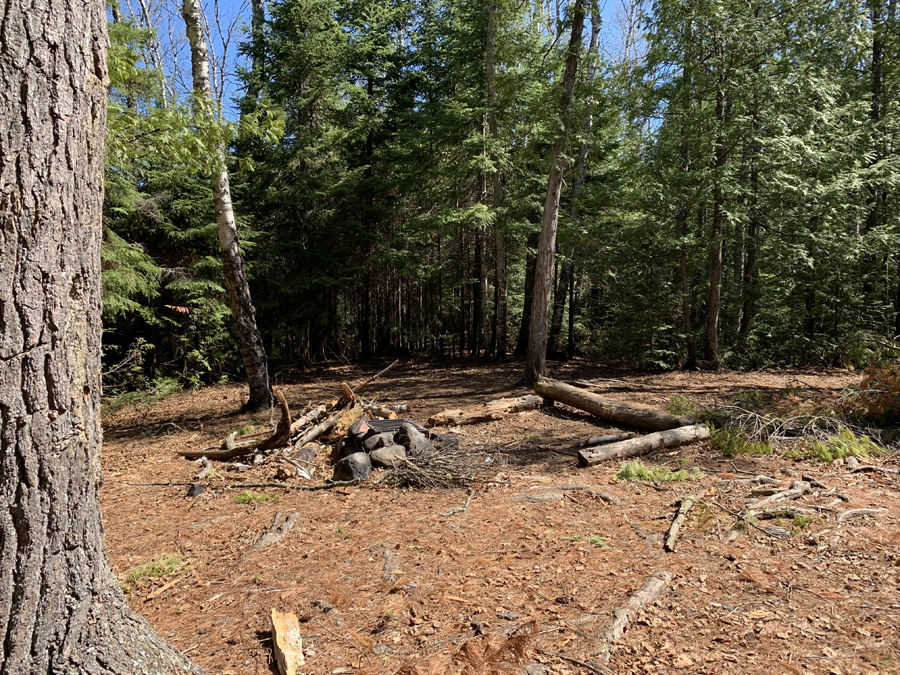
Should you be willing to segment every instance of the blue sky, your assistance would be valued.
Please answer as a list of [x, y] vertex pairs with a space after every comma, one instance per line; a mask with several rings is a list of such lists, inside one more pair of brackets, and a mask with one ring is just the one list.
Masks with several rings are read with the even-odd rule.
[[[238, 53], [239, 42], [245, 40], [250, 15], [249, 0], [204, 0], [212, 55], [212, 87], [222, 101], [226, 116], [234, 119], [236, 112], [233, 100], [240, 92], [240, 84], [237, 78], [238, 66], [246, 65]], [[183, 21], [180, 14], [181, 0], [119, 0], [124, 13], [133, 15], [139, 23], [149, 23], [156, 28], [159, 38], [157, 61], [161, 62], [175, 93], [181, 95], [190, 88], [190, 65]], [[622, 8], [627, 0], [601, 0], [603, 27], [600, 50], [609, 59], [618, 60], [626, 57], [623, 48], [627, 12]]]

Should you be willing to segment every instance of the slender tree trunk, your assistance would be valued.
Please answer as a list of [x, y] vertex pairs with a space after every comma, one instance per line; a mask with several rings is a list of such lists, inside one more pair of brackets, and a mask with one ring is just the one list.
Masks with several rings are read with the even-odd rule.
[[532, 252], [537, 248], [539, 237], [539, 232], [532, 232], [527, 235], [526, 244], [526, 255], [525, 276], [523, 294], [523, 308], [520, 328], [514, 353], [515, 357], [523, 357], [527, 354], [530, 322], [534, 293], [534, 285], [536, 257]]
[[493, 319], [492, 353], [498, 361], [505, 361], [507, 356], [508, 295], [506, 242], [500, 213], [503, 203], [502, 183], [498, 156], [496, 149], [499, 145], [499, 131], [496, 113], [495, 76], [494, 68], [496, 45], [497, 0], [490, 0], [488, 10], [488, 32], [486, 46], [486, 70], [487, 116], [489, 130], [494, 147], [490, 157], [494, 170], [492, 174], [492, 207], [494, 211], [494, 221], [493, 226], [495, 257], [495, 305]]
[[[224, 279], [234, 322], [236, 339], [244, 362], [250, 393], [245, 409], [255, 411], [267, 408], [272, 404], [273, 396], [269, 380], [266, 352], [257, 326], [248, 283], [244, 271], [230, 191], [228, 174], [225, 166], [224, 149], [220, 147], [214, 150], [215, 167], [213, 171], [212, 182], [219, 242], [223, 261]], [[209, 63], [207, 42], [203, 32], [199, 0], [184, 0], [183, 16], [191, 49], [191, 61], [195, 103], [198, 113], [206, 118], [205, 123], [213, 123], [215, 117], [209, 77]]]
[[97, 492], [102, 477], [100, 468], [101, 308], [100, 260], [107, 91], [105, 7], [102, 2], [74, 3], [57, 0], [36, 0], [26, 3], [4, 2], [2, 49], [0, 53], [0, 213], [0, 457], [0, 670], [4, 675], [160, 673], [203, 673], [157, 635], [142, 618], [131, 612], [107, 560]]
[[567, 141], [568, 119], [573, 100], [574, 86], [582, 40], [585, 11], [585, 0], [576, 0], [573, 10], [571, 34], [563, 81], [563, 96], [560, 111], [560, 131], [554, 144], [551, 167], [544, 207], [541, 232], [536, 260], [534, 293], [524, 377], [526, 384], [533, 384], [538, 378], [546, 376], [547, 325], [560, 198], [565, 164], [565, 150]]
[[716, 118], [720, 127], [715, 152], [715, 167], [717, 174], [714, 179], [713, 198], [712, 235], [710, 254], [710, 281], [707, 308], [706, 339], [706, 357], [716, 368], [719, 364], [719, 320], [721, 305], [721, 296], [723, 253], [723, 240], [725, 213], [723, 179], [718, 173], [725, 165], [727, 158], [723, 128], [727, 115], [727, 103], [724, 92], [720, 89], [717, 94]]
[[[588, 65], [584, 80], [588, 93], [586, 103], [587, 115], [582, 124], [583, 138], [576, 163], [576, 178], [572, 188], [569, 207], [570, 221], [574, 224], [577, 218], [580, 204], [579, 199], [587, 176], [587, 158], [591, 148], [590, 136], [593, 125], [593, 108], [594, 104], [593, 85], [596, 73], [598, 45], [602, 19], [597, 0], [592, 0], [591, 15], [591, 33], [588, 51]], [[566, 248], [565, 258], [557, 280], [548, 340], [547, 354], [559, 357], [561, 353], [559, 343], [566, 301], [566, 295], [573, 277], [576, 238], [572, 236]]]

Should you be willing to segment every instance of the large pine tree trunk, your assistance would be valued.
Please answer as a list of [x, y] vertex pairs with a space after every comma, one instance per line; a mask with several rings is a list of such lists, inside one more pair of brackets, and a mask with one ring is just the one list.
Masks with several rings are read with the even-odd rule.
[[203, 672], [161, 639], [142, 618], [131, 612], [108, 563], [97, 497], [101, 432], [99, 417], [101, 329], [100, 249], [106, 95], [106, 19], [103, 4], [37, 0], [30, 2], [3, 2], [3, 48], [0, 52], [0, 233], [0, 541], [0, 670], [4, 675], [145, 673], [199, 673]]
[[551, 289], [560, 197], [566, 160], [565, 153], [567, 142], [568, 119], [572, 105], [575, 80], [581, 47], [585, 10], [585, 0], [577, 0], [573, 9], [571, 34], [563, 81], [563, 96], [560, 111], [560, 123], [562, 127], [554, 143], [551, 169], [549, 175], [535, 269], [534, 295], [532, 303], [528, 348], [524, 376], [526, 384], [533, 384], [538, 378], [546, 375], [546, 354], [548, 331], [548, 314]]
[[[243, 267], [243, 259], [240, 249], [223, 149], [217, 147], [214, 158], [216, 167], [213, 171], [212, 182], [219, 242], [223, 261], [224, 279], [234, 322], [236, 340], [245, 366], [250, 392], [245, 408], [254, 411], [265, 409], [272, 405], [273, 395], [269, 380], [267, 358], [261, 335], [255, 322], [255, 309], [252, 303], [249, 287]], [[197, 110], [211, 121], [214, 116], [209, 74], [208, 48], [202, 25], [202, 9], [198, 0], [184, 0], [183, 15], [191, 50], [192, 79]]]

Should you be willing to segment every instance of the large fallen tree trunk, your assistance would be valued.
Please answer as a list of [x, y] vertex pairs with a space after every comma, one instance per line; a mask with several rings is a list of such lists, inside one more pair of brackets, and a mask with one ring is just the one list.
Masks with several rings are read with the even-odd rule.
[[690, 421], [664, 412], [637, 408], [592, 393], [565, 383], [541, 377], [534, 385], [534, 391], [545, 398], [560, 402], [585, 411], [597, 417], [618, 425], [629, 426], [650, 431], [661, 431], [690, 425]]
[[578, 456], [579, 463], [583, 466], [593, 466], [608, 459], [619, 459], [635, 457], [645, 455], [661, 448], [675, 447], [688, 444], [695, 441], [709, 438], [710, 434], [708, 429], [701, 425], [693, 425], [650, 434], [596, 448], [586, 448], [579, 451]]
[[428, 419], [428, 424], [434, 426], [443, 426], [472, 424], [500, 419], [510, 413], [532, 410], [539, 408], [541, 404], [541, 396], [527, 395], [522, 397], [499, 399], [488, 402], [481, 406], [458, 409], [449, 409], [438, 413]]

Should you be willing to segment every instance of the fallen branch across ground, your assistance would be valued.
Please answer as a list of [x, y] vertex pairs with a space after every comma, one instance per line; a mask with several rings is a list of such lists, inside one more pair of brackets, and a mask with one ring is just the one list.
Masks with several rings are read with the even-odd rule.
[[[281, 482], [241, 483], [235, 483], [210, 486], [221, 489], [275, 488], [304, 491], [315, 491], [355, 485], [359, 484], [360, 480], [353, 480], [349, 481], [336, 481], [329, 483], [313, 485], [298, 485]], [[189, 482], [141, 482], [119, 481], [119, 483], [131, 486], [163, 486], [167, 487], [190, 486], [194, 484]]]
[[598, 655], [605, 660], [609, 660], [609, 649], [612, 643], [621, 638], [627, 628], [630, 618], [634, 611], [648, 606], [659, 600], [668, 591], [668, 584], [672, 578], [672, 573], [661, 569], [648, 578], [642, 586], [630, 596], [623, 607], [614, 611], [615, 618], [603, 633], [604, 644]]
[[682, 500], [678, 511], [667, 533], [663, 549], [667, 552], [675, 552], [675, 544], [681, 527], [688, 514], [696, 502], [696, 497], [689, 495]]
[[650, 434], [632, 439], [610, 444], [599, 448], [586, 448], [579, 451], [578, 456], [579, 464], [584, 467], [593, 466], [609, 459], [619, 459], [635, 457], [645, 455], [662, 448], [677, 447], [710, 437], [710, 431], [703, 425], [693, 425]]

